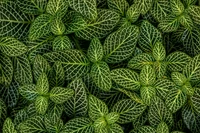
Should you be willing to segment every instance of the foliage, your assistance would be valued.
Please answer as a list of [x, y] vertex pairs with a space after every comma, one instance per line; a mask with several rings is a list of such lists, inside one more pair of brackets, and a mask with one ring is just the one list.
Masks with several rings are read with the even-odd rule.
[[200, 2], [197, 0], [0, 0], [0, 132], [5, 133], [200, 133]]

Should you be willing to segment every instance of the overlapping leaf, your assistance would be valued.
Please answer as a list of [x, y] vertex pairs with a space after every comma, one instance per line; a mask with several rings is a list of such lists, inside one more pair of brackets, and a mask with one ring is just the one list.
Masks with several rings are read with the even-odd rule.
[[109, 9], [111, 9], [119, 13], [123, 16], [124, 16], [126, 12], [129, 7], [129, 3], [125, 0], [117, 1], [119, 0], [109, 0], [107, 1]]
[[72, 48], [72, 44], [70, 40], [67, 36], [59, 36], [55, 38], [53, 42], [53, 51], [62, 51]]

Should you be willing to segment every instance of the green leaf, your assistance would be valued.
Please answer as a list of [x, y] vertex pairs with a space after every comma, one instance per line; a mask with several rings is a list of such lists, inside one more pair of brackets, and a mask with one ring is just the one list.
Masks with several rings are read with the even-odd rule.
[[187, 11], [190, 16], [195, 24], [196, 24], [200, 25], [200, 7], [195, 5], [191, 5], [191, 7], [190, 5]]
[[51, 122], [49, 123], [56, 124], [58, 122], [59, 122], [63, 112], [63, 106], [60, 104], [56, 104], [52, 102], [50, 102], [46, 115], [46, 118], [48, 118], [47, 122], [48, 121], [50, 120]]
[[86, 115], [88, 110], [88, 97], [86, 91], [87, 88], [86, 87], [83, 81], [81, 81], [83, 80], [79, 78], [74, 80], [68, 85], [68, 88], [72, 89], [74, 92], [74, 96], [64, 103], [65, 109], [65, 114], [66, 112], [67, 116], [72, 117], [78, 117], [82, 116], [82, 117]]
[[144, 53], [142, 53], [138, 55], [133, 57], [128, 63], [128, 67], [133, 69], [137, 69], [141, 70], [145, 65], [152, 65], [155, 61], [155, 59], [150, 54]]
[[33, 84], [28, 84], [30, 85], [26, 85], [19, 87], [19, 92], [22, 96], [28, 100], [35, 100], [38, 95], [38, 93], [36, 89], [36, 86]]
[[194, 94], [194, 90], [190, 82], [188, 81], [186, 82], [185, 83], [182, 87], [183, 88], [181, 88], [184, 93], [190, 96], [192, 96]]
[[91, 74], [93, 81], [99, 88], [105, 91], [109, 91], [111, 89], [112, 85], [111, 74], [110, 69], [107, 63], [102, 61], [100, 62], [98, 62], [92, 65], [90, 74]]
[[141, 97], [145, 104], [150, 105], [152, 98], [156, 95], [156, 91], [154, 87], [148, 86], [147, 87], [143, 87], [140, 89], [140, 93]]
[[45, 11], [48, 0], [30, 0], [32, 1], [28, 0], [22, 0], [24, 1], [17, 0], [17, 4], [20, 5], [17, 7], [19, 7], [21, 11], [27, 14], [37, 15], [40, 14], [44, 13]]
[[44, 54], [44, 57], [50, 62], [55, 62], [59, 61], [62, 65], [65, 72], [65, 79], [68, 80], [72, 79], [76, 77], [80, 77], [88, 73], [90, 68], [90, 63], [86, 56], [81, 52], [77, 50], [69, 49], [68, 50], [62, 51], [52, 52]]
[[53, 87], [49, 93], [50, 93], [50, 101], [51, 99], [54, 103], [58, 104], [61, 104], [65, 102], [69, 99], [74, 95], [74, 91], [71, 89], [60, 87], [54, 87], [54, 89]]
[[170, 12], [171, 14], [171, 8], [169, 0], [156, 0], [158, 1], [154, 1], [154, 5], [153, 5], [151, 10], [150, 11], [150, 12], [154, 18], [155, 19], [159, 22], [160, 22], [166, 18], [169, 14]]
[[50, 22], [51, 32], [55, 35], [63, 35], [64, 31], [65, 33], [65, 29], [66, 29], [64, 24], [60, 18], [57, 17], [53, 20], [52, 20], [51, 24]]
[[156, 133], [156, 130], [150, 126], [144, 126], [140, 127], [137, 131], [137, 133]]
[[49, 35], [51, 31], [50, 28], [51, 28], [50, 24], [52, 20], [52, 16], [48, 14], [43, 14], [39, 16], [34, 20], [34, 21], [31, 26], [29, 30], [29, 39], [32, 40], [36, 40], [42, 37], [44, 37], [48, 35], [48, 33]]
[[117, 68], [119, 69], [115, 69], [111, 71], [111, 77], [114, 82], [127, 89], [132, 90], [138, 90], [140, 87], [139, 76], [140, 75], [135, 72], [129, 69], [125, 68]]
[[15, 65], [16, 67], [14, 71], [14, 78], [20, 85], [31, 84], [33, 82], [33, 78], [32, 73], [31, 66], [27, 56], [25, 55], [21, 55], [23, 56], [15, 57], [14, 59]]
[[36, 91], [40, 94], [43, 95], [44, 93], [44, 95], [48, 93], [49, 89], [49, 84], [47, 76], [45, 73], [42, 73], [39, 77], [37, 81], [36, 87]]
[[120, 18], [119, 14], [111, 10], [105, 9], [99, 9], [98, 11], [98, 15], [96, 20], [95, 21], [88, 24], [87, 25], [84, 29], [77, 31], [76, 34], [77, 36], [86, 40], [90, 40], [96, 37], [99, 38], [103, 38], [109, 34], [114, 28], [117, 24], [119, 22]]
[[156, 77], [159, 78], [163, 78], [166, 74], [167, 67], [167, 63], [164, 61], [156, 61], [155, 63], [154, 61], [153, 68], [154, 69], [156, 73]]
[[185, 103], [187, 99], [186, 93], [185, 95], [182, 90], [178, 89], [172, 89], [168, 94], [165, 102], [169, 110], [173, 113], [177, 112]]
[[48, 105], [49, 103], [47, 98], [42, 96], [38, 96], [36, 99], [35, 104], [36, 110], [39, 114], [44, 115], [46, 112], [48, 108]]
[[132, 126], [133, 124], [133, 129], [136, 129], [144, 125], [145, 125], [145, 124], [148, 120], [148, 112], [145, 111], [145, 112], [136, 119], [133, 121]]
[[94, 121], [94, 127], [97, 133], [97, 130], [103, 131], [101, 130], [105, 128], [106, 130], [107, 123], [105, 118], [103, 117], [102, 117], [98, 118], [98, 119]]
[[165, 122], [161, 122], [157, 127], [156, 132], [159, 133], [169, 133], [169, 129], [167, 124]]
[[140, 80], [141, 84], [146, 86], [151, 85], [156, 81], [156, 79], [155, 70], [151, 67], [153, 66], [147, 65], [145, 65], [142, 69], [140, 73]]
[[184, 6], [180, 0], [170, 0], [170, 2], [171, 8], [173, 13], [178, 16], [179, 15], [183, 13], [184, 11]]
[[129, 7], [129, 3], [125, 0], [119, 0], [121, 1], [115, 0], [107, 0], [108, 8], [113, 10], [117, 12], [123, 16], [124, 16], [126, 12]]
[[132, 5], [128, 8], [128, 9], [126, 13], [126, 18], [132, 22], [130, 23], [133, 23], [137, 21], [140, 15], [140, 12], [138, 8], [136, 8], [137, 6], [138, 5], [134, 4]]
[[13, 123], [11, 119], [9, 118], [8, 118], [4, 121], [3, 128], [3, 133], [17, 133], [17, 131], [16, 131]]
[[75, 118], [70, 120], [66, 123], [62, 132], [60, 133], [82, 133], [80, 132], [85, 133], [93, 133], [94, 131], [94, 127], [92, 126], [93, 122], [88, 118], [87, 118], [81, 117], [83, 118]]
[[152, 53], [156, 61], [161, 61], [165, 59], [166, 55], [166, 53], [165, 48], [161, 42], [158, 42], [154, 45]]
[[153, 4], [153, 0], [134, 0], [134, 3], [139, 10], [142, 15], [146, 14], [151, 8]]
[[154, 97], [152, 100], [152, 102], [149, 108], [148, 117], [150, 124], [151, 125], [154, 127], [157, 127], [158, 126], [160, 122], [164, 122], [169, 126], [171, 126], [173, 123], [173, 117], [171, 113], [165, 105], [165, 103], [158, 97]]
[[186, 14], [184, 14], [180, 16], [179, 20], [181, 24], [182, 25], [186, 28], [190, 29], [190, 31], [193, 27], [193, 21], [189, 15], [185, 13]]
[[65, 75], [64, 70], [61, 63], [59, 62], [55, 62], [52, 68], [51, 67], [49, 82], [50, 86], [53, 87], [63, 86], [65, 81]]
[[9, 85], [11, 83], [13, 76], [13, 65], [11, 59], [7, 56], [0, 53], [0, 84]]
[[172, 72], [171, 75], [173, 82], [179, 86], [180, 86], [184, 85], [187, 81], [187, 78], [185, 77], [186, 76], [181, 73], [177, 72]]
[[51, 133], [55, 132], [53, 133], [58, 132], [60, 132], [61, 131], [63, 127], [63, 123], [62, 119], [58, 119], [56, 122], [52, 121], [51, 117], [45, 117], [44, 119], [45, 125], [47, 132], [53, 132]]
[[53, 47], [53, 51], [63, 51], [69, 49], [73, 48], [72, 47], [72, 44], [69, 38], [70, 37], [64, 36], [60, 36], [56, 37], [53, 41], [53, 45], [52, 43]]
[[3, 123], [6, 118], [7, 114], [7, 109], [6, 105], [2, 99], [0, 99], [0, 125], [2, 126]]
[[196, 0], [183, 0], [183, 2], [187, 7], [191, 5], [193, 5], [198, 1]]
[[190, 62], [187, 63], [187, 64], [184, 68], [183, 72], [185, 76], [186, 76], [189, 81], [194, 82], [198, 82], [198, 80], [200, 77], [200, 55], [195, 56]]
[[82, 0], [70, 0], [68, 1], [71, 8], [76, 11], [80, 13], [85, 17], [91, 20], [95, 20], [97, 17], [97, 5], [96, 0], [86, 0], [88, 1]]
[[140, 33], [139, 42], [138, 42], [141, 49], [147, 52], [151, 52], [153, 49], [156, 43], [161, 42], [162, 42], [162, 39], [161, 32], [150, 23], [147, 21], [143, 21], [140, 28]]
[[167, 66], [170, 71], [182, 71], [183, 69], [188, 63], [191, 59], [191, 57], [186, 54], [182, 52], [175, 52], [171, 53], [171, 54], [167, 56], [166, 61], [168, 65]]
[[109, 35], [106, 39], [103, 46], [104, 46], [105, 61], [109, 63], [118, 63], [130, 57], [134, 50], [135, 49], [139, 34], [139, 29], [135, 26], [130, 26], [121, 29]]
[[103, 51], [103, 47], [99, 39], [97, 38], [95, 38], [91, 40], [87, 53], [87, 55], [91, 62], [95, 63], [96, 62], [101, 61], [104, 55]]
[[21, 133], [44, 133], [46, 130], [44, 125], [44, 121], [42, 116], [36, 116], [29, 118], [29, 119], [22, 123], [18, 126]]
[[112, 112], [110, 113], [105, 116], [106, 120], [109, 125], [112, 124], [113, 124], [119, 119], [120, 115], [119, 114], [115, 112]]
[[18, 56], [24, 54], [26, 51], [27, 53], [27, 46], [21, 42], [14, 38], [10, 37], [4, 37], [0, 39], [0, 51], [4, 54], [8, 56]]
[[193, 96], [191, 96], [191, 102], [193, 107], [197, 113], [200, 113], [200, 89], [196, 89]]
[[62, 17], [66, 14], [68, 7], [68, 1], [66, 0], [49, 0], [47, 5], [46, 12], [54, 16], [56, 16], [56, 15], [60, 17]]
[[176, 31], [179, 27], [180, 26], [180, 22], [178, 21], [178, 17], [174, 16], [176, 15], [170, 14], [172, 15], [169, 15], [163, 20], [159, 23], [158, 28], [164, 32], [168, 32], [166, 33], [171, 32], [172, 32]]
[[49, 64], [44, 57], [38, 54], [35, 58], [33, 64], [33, 71], [34, 79], [37, 81], [39, 77], [42, 73], [46, 73], [48, 76], [49, 71], [50, 73], [50, 69], [51, 69]]
[[124, 132], [121, 126], [115, 123], [110, 125], [109, 126], [109, 130], [108, 128], [109, 132], [110, 133], [124, 133]]
[[[103, 116], [108, 114], [108, 108], [106, 104], [104, 102], [92, 95], [89, 95], [89, 109], [88, 113], [90, 118], [94, 121], [99, 118]], [[115, 112], [114, 110], [113, 112]]]
[[118, 101], [113, 107], [111, 110], [112, 112], [116, 112], [120, 114], [120, 116], [117, 122], [117, 123], [121, 124], [125, 124], [133, 121], [139, 117], [144, 111], [146, 108], [146, 106], [142, 104], [138, 103], [137, 103], [134, 101], [130, 99], [125, 99]]
[[28, 15], [26, 15], [18, 10], [19, 8], [19, 7], [16, 3], [16, 2], [9, 1], [5, 2], [1, 1], [0, 4], [0, 37], [10, 36], [11, 37], [24, 38], [22, 37], [26, 36], [29, 29], [30, 19]]

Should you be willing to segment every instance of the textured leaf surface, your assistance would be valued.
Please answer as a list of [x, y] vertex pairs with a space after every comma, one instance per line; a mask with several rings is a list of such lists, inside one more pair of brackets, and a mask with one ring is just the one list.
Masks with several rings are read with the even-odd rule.
[[114, 123], [119, 119], [120, 115], [119, 114], [115, 112], [112, 112], [106, 115], [106, 120], [108, 124], [113, 124]]
[[146, 86], [151, 85], [156, 81], [156, 78], [155, 71], [152, 66], [148, 65], [147, 65], [143, 67], [140, 73], [140, 80], [141, 84]]
[[36, 89], [36, 86], [33, 84], [29, 84], [31, 85], [26, 85], [19, 87], [19, 92], [22, 96], [28, 100], [35, 100], [38, 95], [38, 93]]
[[42, 96], [38, 96], [36, 99], [35, 104], [36, 110], [39, 114], [44, 115], [46, 112], [48, 108], [48, 103], [49, 105], [48, 100], [47, 98]]
[[178, 16], [179, 15], [184, 11], [184, 6], [181, 1], [182, 0], [170, 0], [170, 2], [171, 8], [173, 13]]
[[193, 20], [193, 22], [199, 25], [200, 25], [200, 7], [198, 6], [193, 5], [189, 6], [188, 12], [191, 17]]
[[17, 133], [17, 131], [16, 131], [13, 123], [11, 119], [9, 118], [7, 118], [4, 122], [3, 129], [3, 133]]
[[159, 133], [169, 133], [169, 129], [167, 124], [165, 122], [161, 122], [157, 127], [156, 132]]
[[136, 3], [138, 10], [139, 8], [140, 13], [144, 15], [145, 14], [149, 11], [152, 6], [153, 2], [152, 0], [135, 0], [134, 3], [135, 5]]
[[146, 87], [142, 87], [140, 90], [140, 93], [141, 97], [145, 104], [150, 105], [152, 98], [155, 96], [156, 92], [155, 88], [150, 86]]
[[72, 44], [70, 40], [67, 36], [59, 36], [55, 38], [53, 42], [53, 51], [62, 51], [72, 48]]
[[164, 60], [166, 56], [166, 52], [164, 47], [162, 43], [158, 42], [158, 44], [157, 42], [153, 48], [153, 52], [152, 53], [156, 61], [160, 61]]
[[64, 24], [62, 20], [61, 19], [57, 17], [58, 18], [56, 18], [53, 20], [52, 21], [50, 24], [50, 29], [53, 34], [57, 35], [61, 35], [65, 32], [65, 28], [66, 29]]
[[194, 94], [191, 98], [191, 100], [193, 107], [196, 111], [198, 113], [200, 113], [200, 90], [198, 89], [197, 88]]
[[45, 73], [42, 73], [39, 77], [36, 85], [36, 89], [38, 93], [42, 95], [43, 93], [44, 95], [48, 93], [49, 89], [49, 84], [47, 76]]
[[129, 3], [125, 0], [117, 1], [119, 0], [109, 0], [107, 1], [109, 9], [111, 9], [119, 13], [123, 16], [124, 16], [126, 12], [129, 7]]
[[139, 16], [140, 16], [140, 12], [138, 8], [135, 7], [137, 7], [136, 4], [132, 4], [134, 5], [131, 5], [128, 9], [126, 13], [126, 17], [133, 23], [138, 20]]
[[111, 126], [110, 124], [109, 132], [112, 133], [124, 133], [124, 132], [121, 126], [117, 124], [112, 124]]

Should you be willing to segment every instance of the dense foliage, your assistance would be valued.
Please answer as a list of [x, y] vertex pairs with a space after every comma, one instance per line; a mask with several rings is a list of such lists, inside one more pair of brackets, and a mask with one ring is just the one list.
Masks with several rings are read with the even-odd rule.
[[200, 133], [200, 1], [196, 0], [0, 0], [0, 132], [7, 133]]

